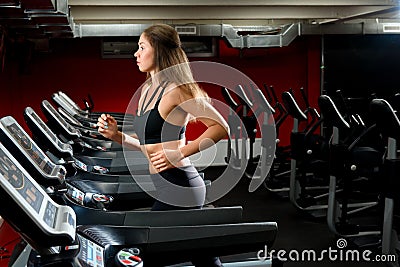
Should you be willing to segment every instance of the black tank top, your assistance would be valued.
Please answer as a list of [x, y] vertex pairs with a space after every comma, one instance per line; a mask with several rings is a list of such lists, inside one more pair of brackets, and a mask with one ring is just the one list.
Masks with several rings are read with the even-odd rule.
[[[139, 139], [140, 145], [148, 144], [152, 144], [183, 139], [185, 137], [185, 133], [186, 127], [184, 126], [174, 125], [164, 120], [161, 116], [158, 110], [158, 106], [161, 100], [163, 94], [168, 83], [163, 81], [156, 89], [148, 101], [146, 103], [148, 90], [143, 101], [142, 106], [139, 111], [135, 118], [133, 123], [135, 131]], [[161, 88], [161, 90], [157, 100], [153, 109], [145, 111], [156, 95]]]

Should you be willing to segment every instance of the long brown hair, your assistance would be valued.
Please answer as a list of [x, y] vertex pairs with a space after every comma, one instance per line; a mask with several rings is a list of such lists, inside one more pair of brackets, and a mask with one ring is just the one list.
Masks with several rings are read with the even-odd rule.
[[[204, 99], [209, 100], [205, 91], [201, 89], [194, 79], [189, 65], [189, 61], [184, 51], [181, 46], [181, 42], [177, 31], [171, 26], [164, 24], [155, 24], [145, 29], [143, 33], [151, 45], [154, 49], [155, 53], [154, 57], [156, 69], [156, 73], [162, 73], [162, 79], [175, 83], [183, 88], [197, 100]], [[148, 74], [147, 73], [149, 79], [149, 72]]]

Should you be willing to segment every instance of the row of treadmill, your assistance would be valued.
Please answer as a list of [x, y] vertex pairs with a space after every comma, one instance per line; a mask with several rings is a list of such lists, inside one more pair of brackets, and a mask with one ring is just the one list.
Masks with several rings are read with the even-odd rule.
[[[200, 209], [168, 211], [150, 211], [153, 200], [148, 193], [156, 190], [148, 173], [148, 161], [140, 152], [127, 150], [99, 135], [96, 129], [96, 124], [99, 113], [82, 109], [62, 91], [52, 95], [51, 102], [43, 100], [41, 104], [41, 116], [29, 106], [23, 112], [26, 125], [30, 129], [30, 134], [11, 116], [0, 118], [0, 215], [21, 237], [21, 241], [14, 249], [9, 266], [93, 266], [100, 267], [123, 266], [166, 266], [189, 263], [191, 259], [206, 256], [219, 256], [226, 260], [223, 266], [275, 266], [281, 263], [270, 258], [257, 259], [257, 253], [266, 247], [271, 248], [277, 235], [277, 224], [273, 222], [244, 222], [242, 218], [242, 207], [215, 207], [211, 205]], [[134, 131], [129, 127], [134, 116], [117, 113], [111, 113], [117, 120], [120, 128], [127, 132]], [[236, 254], [244, 255], [239, 260], [228, 262]], [[234, 175], [242, 171], [228, 165]], [[213, 182], [207, 182], [207, 190], [213, 187]], [[271, 107], [265, 106], [266, 111]]]
[[[148, 193], [156, 190], [147, 172], [148, 161], [140, 152], [124, 150], [121, 146], [105, 139], [98, 133], [95, 126], [99, 113], [82, 109], [62, 91], [52, 95], [52, 104], [45, 99], [40, 105], [46, 122], [29, 106], [24, 111], [25, 121], [30, 130], [31, 136], [10, 116], [0, 119], [1, 163], [1, 196], [5, 202], [0, 208], [1, 216], [22, 235], [26, 248], [17, 250], [11, 263], [16, 266], [62, 266], [162, 266], [178, 264], [203, 255], [220, 256], [249, 252], [254, 258], [236, 262], [224, 262], [224, 266], [265, 266], [281, 264], [269, 258], [263, 261], [256, 258], [257, 252], [273, 245], [277, 232], [277, 225], [273, 222], [242, 222], [242, 207], [209, 207], [199, 210], [149, 212], [148, 207], [154, 202]], [[352, 241], [358, 247], [372, 248], [377, 254], [392, 255], [398, 254], [397, 226], [398, 164], [396, 142], [400, 135], [400, 122], [395, 111], [396, 97], [390, 100], [371, 98], [367, 105], [368, 115], [364, 117], [351, 111], [351, 106], [339, 93], [333, 96], [321, 95], [318, 99], [318, 109], [310, 107], [304, 90], [283, 92], [279, 100], [271, 86], [262, 89], [250, 84], [248, 88], [243, 85], [232, 89], [222, 88], [222, 95], [230, 108], [227, 118], [231, 131], [226, 154], [227, 167], [233, 176], [249, 178], [249, 191], [254, 191], [262, 185], [276, 195], [287, 197], [297, 209], [308, 216], [325, 220], [334, 234]], [[115, 113], [120, 129], [129, 134], [133, 115]], [[290, 145], [282, 146], [279, 140], [285, 120], [291, 120]], [[257, 156], [254, 147], [259, 136], [261, 150]], [[207, 192], [212, 192], [213, 182], [207, 182]], [[391, 263], [398, 267], [398, 262]]]
[[[365, 98], [345, 98], [340, 90], [330, 95], [323, 94], [318, 97], [318, 109], [310, 105], [305, 91], [302, 87], [299, 91], [287, 90], [278, 98], [273, 87], [265, 85], [262, 89], [250, 84], [249, 87], [239, 86], [233, 91], [222, 87], [222, 94], [232, 110], [229, 122], [233, 136], [228, 147], [228, 155], [227, 162], [236, 169], [246, 168], [245, 176], [261, 181], [267, 190], [279, 197], [288, 199], [306, 218], [327, 223], [330, 230], [337, 238], [345, 238], [354, 248], [371, 250], [377, 255], [390, 255], [397, 260], [386, 263], [391, 266], [399, 266], [400, 244], [398, 236], [399, 222], [399, 201], [400, 184], [398, 177], [400, 166], [397, 143], [400, 138], [400, 120], [396, 111], [400, 103], [400, 94], [380, 99], [375, 94]], [[290, 132], [290, 141], [288, 145], [280, 145], [280, 138], [285, 130]], [[252, 147], [256, 144], [255, 139], [261, 131], [261, 151], [257, 156]], [[291, 124], [291, 130], [281, 127], [284, 123]], [[234, 127], [237, 123], [237, 116], [243, 123], [238, 127]], [[362, 103], [357, 106], [353, 103]]]

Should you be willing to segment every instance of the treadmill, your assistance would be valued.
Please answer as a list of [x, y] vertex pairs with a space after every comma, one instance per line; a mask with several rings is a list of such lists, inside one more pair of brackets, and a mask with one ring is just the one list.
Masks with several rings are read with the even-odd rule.
[[[89, 126], [93, 124], [97, 123], [98, 116], [102, 114], [95, 115], [95, 114], [82, 113], [78, 110], [65, 99], [62, 93], [60, 94], [59, 92], [52, 95], [52, 99], [57, 106], [63, 108], [75, 118], [83, 124]], [[121, 129], [125, 122], [131, 125], [132, 125], [134, 119], [135, 118], [131, 115], [129, 116], [119, 116], [113, 117], [116, 119], [119, 129]], [[128, 127], [132, 129], [132, 126]]]
[[[63, 164], [64, 166], [68, 166], [68, 175], [76, 177], [80, 179], [86, 179], [100, 181], [133, 182], [132, 175], [135, 177], [148, 174], [148, 160], [142, 156], [141, 151], [139, 158], [137, 151], [127, 151], [118, 153], [114, 152], [99, 152], [113, 159], [115, 165], [118, 160], [122, 164], [127, 161], [130, 167], [128, 175], [126, 172], [121, 171], [122, 174], [110, 172], [106, 167], [92, 164], [101, 163], [106, 165], [110, 164], [108, 159], [96, 158], [96, 162], [91, 162], [90, 158], [74, 155], [73, 151], [74, 151], [70, 144], [66, 144], [61, 141], [57, 137], [34, 111], [31, 107], [27, 107], [24, 111], [24, 115], [26, 122], [33, 134], [34, 141], [42, 148], [48, 150], [47, 155], [57, 164]], [[209, 186], [211, 182], [206, 180], [206, 186]], [[121, 153], [123, 158], [117, 158]], [[200, 171], [200, 175], [204, 175]], [[54, 154], [49, 151], [55, 152]], [[116, 168], [114, 165], [113, 170]], [[64, 160], [65, 157], [67, 161]], [[100, 176], [96, 174], [101, 174]]]
[[71, 140], [78, 140], [100, 145], [109, 148], [113, 148], [109, 146], [116, 143], [102, 136], [96, 129], [86, 130], [80, 131], [67, 122], [53, 106], [48, 100], [43, 100], [41, 104], [41, 108], [43, 113], [47, 119], [49, 126], [59, 137], [62, 141], [67, 142]]
[[[117, 148], [114, 144], [106, 146], [100, 146], [96, 144], [90, 144], [82, 140], [70, 140], [66, 143], [60, 140], [57, 136], [45, 123], [31, 107], [24, 108], [24, 119], [32, 133], [34, 140], [40, 145], [50, 151], [52, 151], [57, 156], [61, 158], [66, 157], [71, 157], [74, 153], [77, 154], [103, 158], [116, 158], [125, 156], [124, 155], [122, 147], [119, 143]], [[135, 152], [139, 157], [144, 158], [139, 153]]]
[[[77, 220], [79, 224], [93, 224], [132, 225], [137, 223], [137, 220], [142, 221], [157, 221], [153, 214], [158, 212], [149, 212], [145, 210], [125, 211], [120, 211], [110, 210], [105, 202], [106, 196], [95, 192], [101, 190], [105, 190], [109, 196], [115, 187], [120, 182], [106, 181], [101, 184], [99, 180], [89, 181], [85, 180], [79, 181], [76, 177], [68, 178], [66, 188], [64, 187], [66, 171], [64, 167], [52, 163], [40, 149], [15, 122], [12, 117], [5, 117], [0, 120], [0, 138], [4, 146], [7, 147], [25, 168], [35, 179], [42, 187], [46, 188], [48, 193], [58, 200], [61, 198], [62, 202], [72, 207], [78, 216]], [[242, 207], [223, 207], [221, 208], [204, 208], [201, 212], [197, 212], [190, 215], [195, 222], [199, 222], [205, 219], [208, 222], [215, 221], [214, 218], [218, 221], [232, 222], [239, 222], [241, 218]], [[124, 200], [131, 202], [139, 201], [144, 202], [146, 198], [150, 198], [138, 189], [138, 193], [130, 192], [130, 197]], [[183, 216], [177, 212], [171, 219]], [[149, 182], [146, 190], [154, 186]], [[134, 183], [132, 176], [130, 181], [125, 181], [128, 183]], [[145, 205], [145, 203], [135, 205], [136, 207]], [[99, 209], [98, 201], [102, 202]], [[91, 191], [84, 193], [84, 189]], [[132, 187], [121, 185], [131, 189]], [[115, 190], [119, 193], [123, 190]], [[165, 220], [158, 223], [165, 223]], [[112, 186], [106, 186], [106, 183]], [[143, 180], [148, 177], [144, 176]]]
[[[75, 212], [69, 207], [55, 203], [1, 143], [0, 145], [0, 199], [3, 203], [0, 207], [0, 214], [21, 236], [27, 244], [23, 249], [16, 249], [9, 266], [55, 266], [92, 266], [103, 267], [126, 266], [162, 266], [181, 263], [189, 261], [195, 257], [204, 256], [221, 256], [241, 253], [262, 251], [266, 246], [270, 248], [276, 238], [277, 230], [276, 222], [238, 223], [223, 223], [196, 225], [190, 224], [155, 226], [147, 225], [125, 226], [97, 225], [89, 225], [77, 226]], [[224, 263], [225, 266], [271, 266], [272, 262], [269, 258], [265, 261], [257, 260], [242, 262]], [[171, 217], [170, 211], [164, 211], [160, 216]]]
[[[67, 188], [63, 187], [65, 180], [65, 167], [53, 164], [33, 141], [26, 136], [22, 129], [20, 129], [12, 117], [7, 117], [0, 120], [0, 136], [3, 143], [19, 160], [24, 165], [26, 170], [45, 188], [52, 187], [48, 192], [55, 199], [72, 207], [77, 215], [78, 224], [132, 225], [146, 222], [151, 225], [168, 223], [173, 225], [178, 218], [187, 217], [196, 222], [212, 223], [217, 222], [240, 222], [242, 217], [242, 207], [236, 207], [204, 208], [200, 211], [185, 213], [178, 211], [169, 219], [158, 220], [156, 214], [160, 212], [153, 211], [150, 213], [146, 210], [119, 211], [111, 210], [104, 202], [106, 198], [104, 195], [91, 193], [84, 193], [82, 187], [92, 191], [97, 189], [90, 185], [94, 182], [92, 181], [86, 181], [74, 182], [77, 178], [68, 179]], [[97, 187], [101, 190], [113, 189], [115, 182], [109, 181], [110, 187], [100, 184], [98, 180], [95, 180], [95, 184], [102, 185]], [[135, 201], [144, 201], [144, 199], [139, 199], [140, 195], [138, 191], [136, 198], [125, 199], [131, 203]], [[10, 129], [13, 134], [9, 135], [4, 129]], [[100, 201], [102, 206], [96, 203]], [[6, 132], [1, 135], [1, 131]], [[149, 187], [154, 186], [149, 183]], [[144, 206], [145, 202], [140, 204]], [[132, 178], [130, 182], [134, 182]]]
[[[139, 172], [144, 173], [148, 173], [148, 161], [141, 151], [124, 151], [123, 156], [119, 154], [109, 157], [109, 159], [105, 153], [105, 158], [99, 157], [102, 153], [92, 157], [86, 156], [74, 155], [75, 150], [71, 149], [66, 150], [60, 149], [53, 145], [53, 142], [48, 143], [48, 148], [52, 153], [58, 157], [69, 157], [72, 161], [77, 160], [87, 165], [89, 169], [99, 170], [103, 173], [124, 174], [130, 174], [131, 169], [137, 173]], [[79, 139], [81, 136], [78, 130], [77, 130], [67, 123], [47, 100], [43, 100], [42, 103], [42, 109], [48, 120], [48, 125], [54, 131], [60, 133], [60, 129], [63, 135], [68, 137], [63, 139], [60, 135], [61, 141], [69, 140], [69, 141]], [[82, 140], [78, 140], [79, 144]], [[95, 168], [91, 167], [93, 166], [98, 166]], [[72, 143], [78, 143], [76, 142], [72, 141]]]
[[[54, 93], [51, 98], [58, 108], [58, 112], [62, 115], [62, 117], [66, 120], [74, 127], [80, 131], [86, 133], [92, 133], [88, 136], [95, 136], [103, 140], [108, 140], [97, 133], [97, 126], [98, 118], [101, 114], [96, 115], [92, 114], [88, 115], [88, 114], [82, 118], [81, 116], [76, 117], [76, 109], [59, 93]], [[124, 129], [124, 133], [134, 133], [133, 121], [134, 117], [130, 116], [129, 120], [127, 117], [116, 116], [111, 114], [117, 122], [118, 131]], [[91, 117], [85, 117], [89, 115]], [[104, 113], [108, 114], [107, 112]]]
[[[80, 171], [75, 175], [67, 177], [68, 171], [64, 166], [54, 164], [40, 148], [11, 116], [0, 119], [0, 140], [8, 150], [12, 152], [32, 175], [36, 178], [39, 183], [46, 187], [61, 185], [66, 177], [65, 188], [61, 191], [66, 191], [67, 197], [79, 205], [110, 210], [125, 210], [142, 207], [148, 207], [153, 203], [153, 199], [149, 196], [147, 192], [156, 191], [149, 175], [122, 176], [118, 176], [94, 174]], [[50, 189], [58, 191], [59, 187]]]
[[[88, 126], [83, 125], [82, 123], [75, 118], [63, 108], [62, 107], [58, 107], [57, 111], [69, 124], [81, 132], [85, 132], [90, 133], [89, 136], [98, 136], [99, 134], [97, 131], [97, 123], [92, 123]], [[100, 137], [101, 140], [105, 139], [104, 143], [105, 141], [109, 141], [112, 145], [107, 150], [111, 151], [115, 151], [122, 150], [122, 146], [106, 138]], [[119, 128], [120, 131], [123, 128]], [[99, 150], [102, 151], [104, 150]]]
[[[58, 91], [57, 94], [74, 108], [77, 112], [81, 114], [89, 117], [93, 117], [97, 118], [99, 116], [103, 113], [107, 113], [117, 118], [122, 119], [126, 117], [128, 118], [132, 118], [133, 120], [133, 115], [120, 112], [98, 111], [96, 111], [82, 110], [77, 103], [70, 98], [67, 94], [62, 91]], [[94, 107], [92, 100], [91, 103], [92, 108]], [[91, 100], [91, 97], [88, 99]]]

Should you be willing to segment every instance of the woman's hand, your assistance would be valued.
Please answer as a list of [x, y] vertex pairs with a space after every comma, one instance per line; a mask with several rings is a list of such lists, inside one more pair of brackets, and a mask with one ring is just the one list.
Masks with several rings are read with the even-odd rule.
[[107, 114], [103, 114], [98, 118], [98, 122], [97, 124], [98, 128], [98, 132], [103, 135], [103, 136], [112, 140], [114, 139], [118, 132], [118, 129], [117, 122], [111, 115]]
[[150, 161], [155, 169], [159, 171], [162, 171], [176, 167], [176, 165], [179, 161], [183, 159], [184, 157], [180, 150], [178, 149], [174, 150], [170, 149], [163, 149], [163, 150], [150, 154]]

